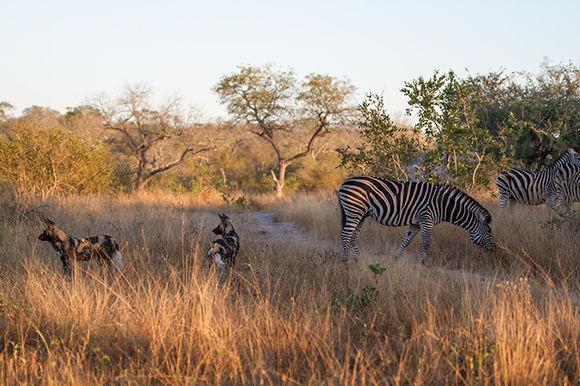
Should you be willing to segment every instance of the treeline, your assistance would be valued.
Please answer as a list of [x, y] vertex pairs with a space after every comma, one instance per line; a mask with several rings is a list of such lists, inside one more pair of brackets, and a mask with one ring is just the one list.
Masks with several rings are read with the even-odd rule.
[[436, 72], [429, 78], [418, 78], [405, 83], [401, 91], [408, 97], [408, 112], [416, 123], [412, 126], [394, 122], [387, 113], [381, 96], [370, 93], [360, 104], [354, 99], [355, 89], [350, 81], [313, 73], [301, 79], [291, 71], [281, 71], [270, 66], [258, 67], [245, 66], [219, 79], [214, 90], [229, 113], [229, 121], [201, 124], [176, 98], [153, 106], [151, 89], [141, 86], [128, 87], [117, 97], [101, 96], [61, 113], [46, 107], [32, 106], [16, 117], [11, 115], [11, 104], [0, 102], [0, 183], [22, 195], [48, 196], [90, 192], [133, 191], [154, 187], [197, 193], [212, 191], [221, 194], [228, 201], [243, 193], [256, 193], [333, 190], [347, 174], [369, 173], [405, 179], [418, 178], [454, 184], [470, 190], [487, 189], [498, 170], [511, 166], [535, 168], [548, 164], [566, 148], [580, 144], [580, 69], [576, 64], [544, 66], [539, 74], [494, 72], [482, 75], [461, 77], [452, 72]]
[[354, 172], [381, 174], [404, 179], [417, 178], [449, 183], [471, 190], [491, 188], [490, 180], [501, 170], [513, 166], [536, 169], [549, 164], [568, 147], [580, 145], [580, 67], [570, 64], [554, 66], [544, 65], [540, 74], [492, 72], [483, 75], [460, 77], [453, 72], [443, 73], [435, 72], [431, 78], [420, 77], [405, 84], [401, 91], [408, 97], [408, 114], [416, 114], [417, 122], [412, 129], [398, 125], [389, 118], [381, 95], [369, 94], [358, 108], [359, 114], [356, 126], [360, 129], [361, 143], [338, 150], [341, 155], [341, 164]]

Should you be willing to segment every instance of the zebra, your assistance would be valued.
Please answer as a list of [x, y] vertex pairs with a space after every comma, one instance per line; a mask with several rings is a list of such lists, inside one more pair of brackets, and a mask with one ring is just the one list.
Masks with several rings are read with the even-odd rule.
[[569, 203], [580, 200], [580, 166], [573, 164], [565, 164], [558, 172], [554, 180], [553, 186], [550, 193], [553, 203], [556, 208], [564, 208], [566, 212]]
[[539, 205], [547, 202], [548, 209], [550, 213], [553, 206], [553, 195], [549, 194], [552, 190], [555, 177], [559, 170], [565, 165], [571, 164], [580, 165], [580, 158], [576, 149], [570, 147], [553, 165], [535, 172], [514, 168], [508, 171], [500, 173], [495, 181], [500, 194], [499, 201], [499, 207], [503, 209], [508, 205], [508, 202], [517, 202], [529, 205]]
[[422, 240], [421, 263], [426, 264], [430, 245], [433, 226], [441, 222], [448, 222], [465, 229], [469, 232], [471, 241], [486, 250], [492, 250], [495, 245], [490, 225], [492, 219], [490, 213], [474, 199], [457, 188], [450, 185], [436, 185], [421, 181], [411, 181], [405, 182], [391, 179], [368, 176], [360, 176], [346, 179], [337, 191], [342, 220], [341, 224], [342, 262], [346, 263], [351, 246], [355, 256], [359, 254], [358, 236], [362, 225], [366, 218], [370, 217], [378, 223], [388, 226], [410, 226], [394, 256], [398, 258], [416, 235], [420, 231]]

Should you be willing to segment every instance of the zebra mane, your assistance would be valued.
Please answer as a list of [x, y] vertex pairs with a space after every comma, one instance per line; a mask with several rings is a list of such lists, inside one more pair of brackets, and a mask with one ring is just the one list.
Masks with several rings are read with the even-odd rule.
[[568, 147], [565, 152], [552, 163], [553, 164], [548, 167], [556, 169], [560, 169], [567, 159], [577, 157], [579, 157], [577, 147], [573, 146]]
[[454, 199], [463, 199], [466, 206], [472, 209], [475, 213], [480, 213], [483, 218], [487, 223], [491, 223], [492, 217], [488, 210], [484, 207], [476, 200], [468, 194], [456, 187], [448, 184], [437, 184], [437, 186], [444, 189], [454, 193]]

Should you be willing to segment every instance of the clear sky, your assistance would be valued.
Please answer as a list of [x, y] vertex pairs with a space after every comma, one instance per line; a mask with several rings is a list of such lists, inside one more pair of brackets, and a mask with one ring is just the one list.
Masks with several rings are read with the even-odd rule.
[[225, 112], [211, 89], [223, 74], [230, 73], [240, 64], [260, 65], [269, 63], [292, 68], [300, 75], [315, 72], [349, 78], [358, 88], [360, 96], [368, 91], [382, 92], [390, 111], [395, 114], [404, 110], [406, 101], [399, 91], [404, 82], [420, 75], [430, 75], [434, 69], [463, 71], [466, 67], [473, 74], [499, 69], [537, 71], [545, 56], [553, 63], [573, 61], [580, 64], [580, 0], [562, 1], [278, 1], [52, 1], [0, 0], [0, 35], [2, 39], [0, 55], [0, 99], [12, 103], [18, 111], [33, 104], [47, 106], [63, 111], [66, 107], [81, 104], [97, 92], [117, 93], [127, 83], [143, 82], [154, 88], [160, 98], [176, 94], [183, 96], [185, 102], [199, 107], [206, 118], [224, 116]]

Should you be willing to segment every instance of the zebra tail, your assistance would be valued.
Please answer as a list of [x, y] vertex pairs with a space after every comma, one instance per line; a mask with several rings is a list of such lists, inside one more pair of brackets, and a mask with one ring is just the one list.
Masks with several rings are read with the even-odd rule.
[[337, 191], [337, 196], [340, 210], [341, 214], [341, 229], [343, 229], [345, 225], [346, 221], [346, 214], [343, 205], [342, 201], [340, 198], [340, 193], [341, 192]]

